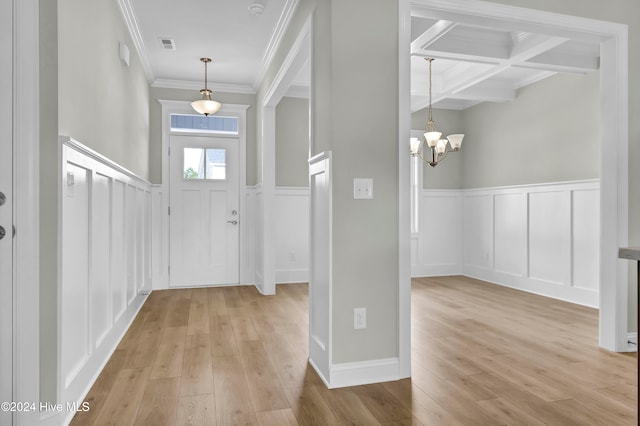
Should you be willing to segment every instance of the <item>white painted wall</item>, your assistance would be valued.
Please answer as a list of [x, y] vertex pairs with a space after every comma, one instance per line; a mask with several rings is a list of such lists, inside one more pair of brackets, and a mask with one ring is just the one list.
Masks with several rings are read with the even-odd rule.
[[309, 254], [309, 188], [276, 187], [275, 196], [275, 209], [274, 213], [275, 223], [275, 239], [276, 283], [308, 282]]
[[[100, 372], [144, 301], [151, 287], [151, 211], [152, 201], [150, 184], [130, 172], [75, 141], [61, 136], [60, 154], [61, 162], [59, 181], [60, 189], [60, 275], [58, 301], [58, 348], [59, 364], [58, 401], [66, 407], [66, 403], [81, 402]], [[67, 422], [75, 413], [65, 411], [61, 413], [50, 413], [62, 423]]]

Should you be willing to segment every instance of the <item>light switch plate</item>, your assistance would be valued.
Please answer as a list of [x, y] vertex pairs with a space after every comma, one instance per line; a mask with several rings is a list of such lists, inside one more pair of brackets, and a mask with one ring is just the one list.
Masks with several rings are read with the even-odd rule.
[[354, 308], [354, 329], [366, 329], [366, 308]]
[[373, 179], [369, 178], [354, 178], [354, 192], [353, 199], [373, 199]]

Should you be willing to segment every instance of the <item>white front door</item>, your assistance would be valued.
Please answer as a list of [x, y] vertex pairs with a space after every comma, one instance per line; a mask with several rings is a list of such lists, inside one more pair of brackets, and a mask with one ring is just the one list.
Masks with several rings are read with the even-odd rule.
[[[0, 234], [0, 386], [0, 402], [9, 402], [13, 400], [13, 240], [12, 236], [13, 212], [13, 148], [13, 129], [12, 70], [13, 66], [12, 57], [13, 36], [12, 17], [13, 4], [11, 0], [0, 0], [0, 38], [4, 47], [3, 58], [0, 62]], [[0, 424], [11, 424], [12, 413], [0, 409]]]
[[235, 284], [239, 282], [239, 224], [240, 218], [239, 203], [238, 139], [200, 136], [170, 136], [170, 273], [169, 286], [174, 287], [184, 287]]

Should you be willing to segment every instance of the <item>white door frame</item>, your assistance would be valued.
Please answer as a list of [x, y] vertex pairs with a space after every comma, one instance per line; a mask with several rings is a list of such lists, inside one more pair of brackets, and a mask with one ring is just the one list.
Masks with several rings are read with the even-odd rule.
[[[601, 189], [600, 202], [601, 214], [600, 237], [600, 300], [599, 345], [613, 351], [628, 351], [627, 330], [628, 266], [624, 261], [618, 259], [618, 247], [628, 246], [628, 29], [627, 25], [504, 5], [476, 0], [401, 0], [399, 61], [400, 65], [400, 131], [399, 148], [401, 163], [408, 149], [409, 124], [403, 117], [410, 115], [410, 97], [405, 82], [409, 80], [409, 49], [410, 25], [406, 25], [412, 8], [420, 8], [427, 16], [441, 18], [463, 17], [467, 20], [484, 20], [513, 21], [530, 26], [540, 26], [557, 31], [582, 32], [597, 37], [601, 40], [600, 74], [601, 140]], [[410, 298], [400, 298], [407, 308], [410, 304]], [[408, 198], [401, 197], [401, 202], [408, 203]], [[401, 229], [401, 236], [407, 231]]]
[[[40, 351], [39, 346], [39, 198], [39, 145], [40, 141], [39, 108], [39, 0], [11, 0], [13, 8], [13, 47], [14, 51], [13, 60], [14, 77], [13, 84], [13, 102], [14, 222], [15, 226], [13, 282], [14, 330], [13, 342], [14, 364], [14, 401], [26, 401], [38, 404], [40, 391], [39, 376]], [[29, 425], [38, 424], [40, 414], [38, 410], [15, 413], [14, 419], [15, 425]]]
[[[255, 266], [259, 269], [256, 274], [262, 277], [262, 283], [256, 283], [259, 290], [264, 294], [270, 295], [275, 293], [275, 236], [273, 232], [275, 196], [275, 167], [276, 135], [276, 107], [287, 91], [296, 77], [307, 62], [311, 61], [310, 69], [313, 77], [313, 67], [311, 51], [312, 23], [312, 16], [310, 16], [302, 27], [281, 66], [259, 104], [258, 117], [261, 117], [262, 145], [262, 157], [258, 159], [262, 165], [262, 180], [261, 184], [262, 210], [258, 212], [258, 226], [262, 231], [261, 245], [256, 249], [261, 251], [261, 262]], [[312, 145], [312, 139], [313, 120], [310, 120], [310, 153]], [[312, 83], [310, 93], [309, 104], [312, 109], [313, 87]]]
[[[160, 217], [164, 218], [162, 222], [161, 251], [161, 270], [164, 271], [161, 282], [154, 282], [154, 289], [169, 289], [169, 277], [168, 273], [169, 263], [169, 222], [168, 218], [169, 200], [169, 146], [171, 133], [170, 126], [170, 114], [194, 114], [190, 101], [158, 100], [162, 107], [162, 207], [162, 211]], [[234, 104], [224, 104], [216, 115], [238, 117], [238, 133], [237, 137], [238, 141], [239, 205], [239, 273], [240, 284], [250, 284], [253, 280], [253, 276], [245, 270], [250, 261], [245, 254], [247, 250], [246, 244], [247, 222], [248, 215], [246, 209], [246, 112], [250, 105]], [[218, 136], [214, 134], [189, 132], [188, 135], [211, 136]], [[187, 133], [172, 133], [181, 135]]]

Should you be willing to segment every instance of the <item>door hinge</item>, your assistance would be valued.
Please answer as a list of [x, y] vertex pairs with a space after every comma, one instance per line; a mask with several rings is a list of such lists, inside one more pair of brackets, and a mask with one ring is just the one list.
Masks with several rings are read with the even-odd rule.
[[170, 215], [171, 214], [170, 205], [168, 208], [168, 215]]
[[170, 275], [170, 264], [168, 267], [168, 275]]
[[170, 147], [168, 147], [168, 154], [170, 157]]

